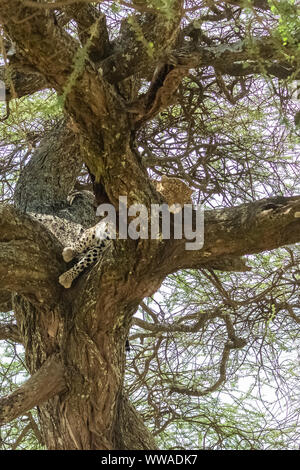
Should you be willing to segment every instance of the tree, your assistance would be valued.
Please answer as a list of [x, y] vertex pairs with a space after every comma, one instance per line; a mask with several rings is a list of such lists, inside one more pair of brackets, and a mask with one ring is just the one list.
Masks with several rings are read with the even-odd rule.
[[[285, 346], [272, 338], [277, 333], [292, 341], [298, 321], [299, 300], [295, 291], [299, 281], [299, 254], [293, 245], [300, 240], [300, 197], [295, 194], [299, 165], [296, 154], [297, 134], [297, 105], [291, 85], [299, 78], [299, 27], [296, 4], [292, 1], [228, 1], [136, 0], [119, 2], [0, 0], [3, 62], [0, 75], [6, 86], [6, 114], [2, 120], [0, 263], [0, 311], [13, 313], [13, 321], [1, 324], [0, 339], [23, 343], [28, 380], [0, 400], [0, 421], [3, 425], [26, 413], [36, 406], [41, 430], [40, 441], [47, 449], [156, 449], [155, 435], [183, 418], [179, 411], [187, 407], [185, 437], [198, 421], [203, 431], [198, 444], [205, 447], [205, 435], [211, 427], [219, 437], [214, 448], [257, 447], [261, 438], [244, 427], [228, 431], [239, 406], [228, 405], [225, 425], [219, 415], [214, 391], [226, 389], [226, 382], [249, 360], [259, 363], [262, 324], [265, 351]], [[108, 202], [118, 208], [119, 196], [127, 196], [128, 205], [165, 202], [151, 181], [165, 175], [179, 177], [195, 190], [194, 198], [206, 204], [204, 246], [198, 250], [186, 250], [184, 239], [116, 239], [107, 255], [65, 290], [58, 282], [59, 275], [68, 269], [61, 256], [63, 247], [80, 235], [80, 230], [96, 224], [95, 207], [83, 189], [93, 189], [97, 205]], [[132, 324], [133, 352], [126, 364], [125, 344]], [[171, 283], [167, 294], [154, 295], [163, 283]], [[152, 431], [146, 426], [147, 410], [152, 409]], [[160, 406], [158, 395], [169, 393], [174, 402], [163, 399]], [[195, 357], [189, 348], [197, 346], [197, 337], [200, 342]], [[124, 376], [136, 377], [124, 387]], [[134, 316], [140, 305], [145, 317]], [[141, 350], [133, 344], [138, 337], [142, 343]], [[180, 346], [181, 358], [177, 354], [173, 344]], [[164, 309], [153, 308], [160, 301]], [[195, 413], [200, 400], [201, 413]], [[242, 256], [249, 255], [248, 266]]]

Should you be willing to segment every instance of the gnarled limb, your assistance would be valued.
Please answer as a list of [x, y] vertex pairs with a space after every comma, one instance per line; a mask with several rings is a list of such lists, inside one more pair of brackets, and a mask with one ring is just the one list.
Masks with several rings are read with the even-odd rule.
[[6, 323], [8, 324], [2, 323], [4, 324], [0, 324], [0, 340], [8, 340], [19, 343], [22, 343], [22, 340], [19, 329], [17, 325], [12, 323]]
[[[195, 68], [212, 66], [222, 73], [237, 76], [246, 76], [255, 73], [262, 73], [261, 62], [263, 59], [264, 67], [263, 72], [281, 78], [285, 78], [298, 71], [297, 61], [293, 64], [287, 61], [285, 55], [287, 51], [283, 50], [281, 60], [279, 59], [278, 44], [274, 38], [270, 37], [257, 38], [253, 37], [251, 41], [243, 40], [227, 45], [203, 45], [203, 43], [195, 44], [192, 42], [184, 43], [184, 48], [179, 47], [171, 52], [180, 67]], [[191, 25], [188, 35], [193, 34], [193, 28]]]
[[[300, 238], [300, 196], [292, 197], [274, 197], [227, 209], [206, 211], [204, 215], [204, 247], [200, 250], [185, 250], [185, 240], [174, 240], [166, 243], [166, 247], [164, 263], [170, 272], [183, 268], [215, 267], [222, 270], [222, 259], [227, 258], [228, 264], [225, 260], [224, 267], [229, 264], [229, 270], [234, 271], [234, 260], [241, 256], [271, 250], [282, 246], [299, 242]], [[230, 258], [233, 262], [233, 269], [230, 269]], [[243, 265], [242, 259], [237, 265]]]
[[1, 290], [15, 292], [30, 297], [34, 302], [51, 304], [57, 297], [59, 290], [59, 286], [56, 281], [59, 274], [62, 270], [63, 263], [61, 259], [61, 246], [51, 233], [37, 221], [28, 216], [23, 214], [12, 206], [2, 205], [0, 209], [0, 286]]
[[0, 291], [0, 312], [4, 312], [4, 313], [8, 312], [12, 310], [12, 303], [11, 294], [9, 291], [1, 290]]
[[0, 424], [4, 424], [9, 422], [31, 409], [35, 406], [39, 405], [66, 390], [66, 384], [64, 376], [64, 369], [59, 355], [53, 355], [46, 360], [46, 361], [37, 372], [22, 385], [10, 395], [2, 398], [0, 398]]
[[26, 70], [26, 68], [21, 62], [18, 66], [15, 62], [10, 63], [9, 67], [5, 66], [0, 66], [0, 79], [5, 83], [6, 89], [6, 98], [8, 101], [14, 98], [20, 98], [27, 95], [30, 95], [36, 92], [47, 88], [47, 83], [43, 76], [39, 74], [32, 71]]
[[6, 32], [14, 43], [20, 55], [45, 77], [49, 85], [55, 86], [61, 89], [66, 81], [66, 77], [72, 70], [72, 58], [76, 51], [76, 41], [56, 25], [53, 13], [46, 10], [37, 10], [33, 8], [25, 7], [22, 1], [16, 0], [9, 1], [2, 0], [0, 4], [0, 20]]
[[[103, 77], [111, 83], [117, 83], [129, 77], [134, 74], [149, 78], [154, 71], [155, 67], [158, 62], [164, 62], [166, 51], [172, 49], [178, 38], [180, 22], [183, 14], [183, 4], [182, 0], [175, 0], [164, 10], [155, 10], [150, 13], [146, 13], [142, 15], [137, 14], [124, 21], [118, 38], [115, 44], [121, 45], [121, 48], [117, 46], [115, 52], [101, 62], [100, 66]], [[163, 36], [164, 40], [160, 41]], [[152, 44], [151, 48], [148, 44]], [[141, 2], [138, 3], [143, 6]]]

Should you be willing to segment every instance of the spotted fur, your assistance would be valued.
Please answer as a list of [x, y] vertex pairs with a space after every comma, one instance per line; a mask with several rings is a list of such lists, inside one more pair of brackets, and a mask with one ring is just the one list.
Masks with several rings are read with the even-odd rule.
[[163, 175], [160, 181], [153, 181], [157, 191], [161, 193], [164, 198], [168, 203], [170, 212], [176, 213], [176, 212], [180, 211], [184, 204], [192, 204], [191, 196], [193, 191], [188, 185], [179, 179], [174, 177], [168, 177]]
[[66, 288], [70, 288], [73, 282], [79, 275], [83, 271], [89, 266], [99, 260], [108, 247], [111, 246], [111, 241], [113, 237], [114, 231], [113, 227], [102, 221], [98, 223], [98, 224], [91, 228], [86, 230], [80, 238], [73, 244], [64, 248], [62, 255], [66, 262], [70, 262], [75, 257], [79, 257], [78, 261], [74, 266], [59, 277], [59, 283]]

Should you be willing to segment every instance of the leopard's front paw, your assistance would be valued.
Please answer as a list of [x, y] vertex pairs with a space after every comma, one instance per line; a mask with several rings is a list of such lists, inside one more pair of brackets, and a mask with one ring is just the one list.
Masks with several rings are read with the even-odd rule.
[[75, 254], [75, 253], [73, 249], [69, 247], [65, 247], [62, 253], [63, 258], [65, 262], [69, 262], [74, 258]]
[[62, 286], [66, 288], [70, 288], [72, 284], [73, 279], [70, 276], [68, 272], [64, 273], [59, 277], [59, 282]]

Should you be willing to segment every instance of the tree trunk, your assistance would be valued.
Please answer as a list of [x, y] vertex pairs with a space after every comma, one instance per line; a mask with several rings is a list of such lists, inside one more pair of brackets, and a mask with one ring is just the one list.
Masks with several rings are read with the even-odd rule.
[[[32, 302], [23, 296], [15, 294], [13, 298], [13, 306], [25, 349], [26, 363], [30, 374], [34, 375], [49, 358], [56, 354], [62, 368], [65, 384], [63, 391], [38, 407], [43, 438], [47, 449], [148, 449], [155, 449], [155, 442], [138, 415], [123, 395], [123, 386], [126, 356], [125, 344], [129, 331], [131, 317], [138, 307], [139, 299], [149, 291], [149, 280], [141, 277], [134, 287], [127, 270], [133, 263], [134, 242], [130, 251], [122, 257], [128, 261], [120, 264], [115, 251], [98, 267], [83, 275], [76, 285], [77, 295], [62, 288], [52, 294], [51, 299], [46, 303], [36, 299]], [[60, 250], [78, 235], [80, 228], [95, 224], [95, 209], [90, 200], [82, 201], [81, 193], [75, 193], [81, 202], [67, 203], [67, 196], [81, 167], [79, 147], [75, 148], [64, 125], [60, 124], [43, 142], [21, 174], [16, 190], [16, 207], [29, 212], [51, 231]], [[74, 153], [78, 157], [73, 166], [64, 158], [67, 152]], [[162, 279], [150, 288], [155, 290]], [[81, 209], [84, 201], [85, 212]], [[33, 180], [38, 181], [36, 185], [32, 184]], [[64, 163], [68, 162], [66, 170]]]
[[[111, 332], [106, 321], [101, 322], [101, 318], [107, 318], [107, 311], [114, 312], [115, 302], [110, 302], [105, 295], [99, 294], [99, 299], [96, 303], [93, 297], [86, 296], [84, 302], [71, 302], [57, 298], [57, 304], [52, 308], [37, 308], [19, 296], [14, 296], [14, 304], [18, 325], [23, 334], [23, 338], [26, 354], [26, 362], [31, 375], [38, 371], [47, 358], [59, 351], [64, 373], [65, 387], [63, 393], [52, 398], [38, 407], [43, 438], [47, 449], [147, 449], [156, 449], [155, 443], [136, 412], [123, 396], [123, 386], [125, 362], [125, 343], [127, 331], [124, 327]], [[137, 306], [132, 305], [123, 310], [120, 316], [130, 318]]]

